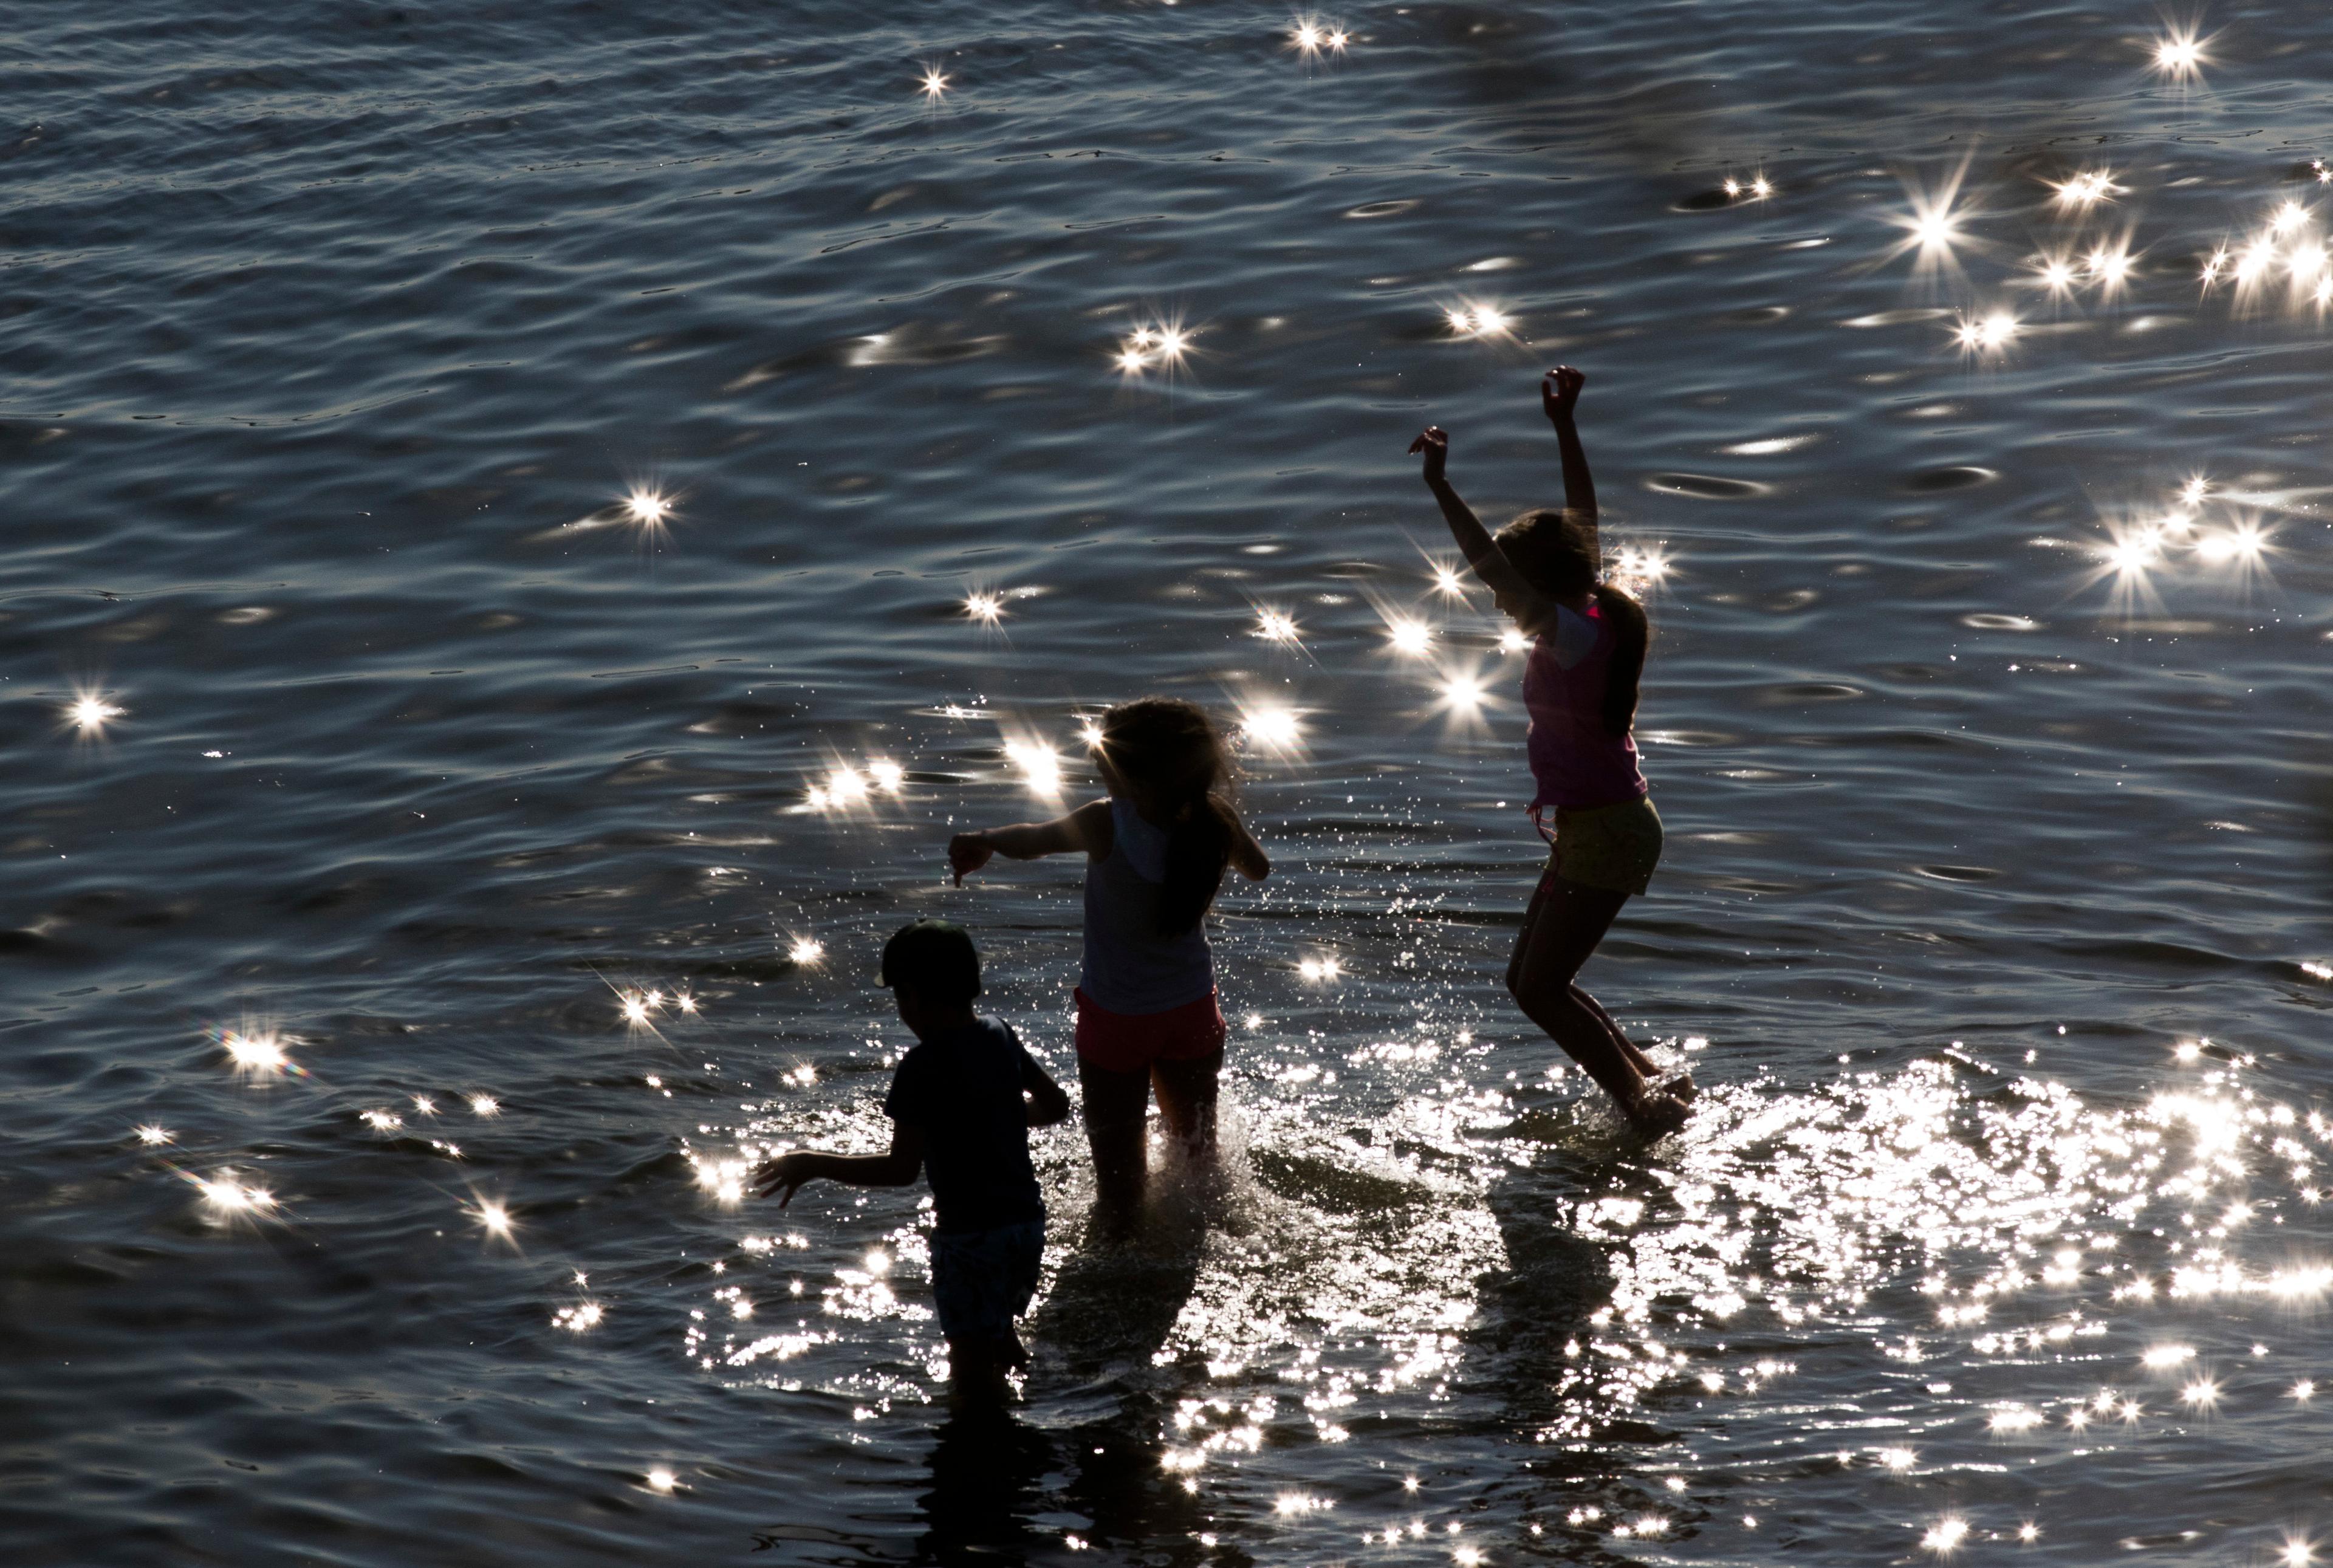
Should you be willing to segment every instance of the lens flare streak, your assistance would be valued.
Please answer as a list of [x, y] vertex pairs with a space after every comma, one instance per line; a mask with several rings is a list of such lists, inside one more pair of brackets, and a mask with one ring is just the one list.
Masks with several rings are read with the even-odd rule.
[[1430, 651], [1435, 633], [1427, 624], [1412, 617], [1395, 615], [1387, 617], [1387, 636], [1389, 646], [1395, 653], [1412, 658], [1423, 657]]
[[232, 1030], [222, 1032], [219, 1041], [237, 1075], [253, 1080], [285, 1073], [304, 1077], [304, 1071], [292, 1063], [285, 1049], [286, 1040], [269, 1031], [254, 1035]]
[[1286, 646], [1301, 647], [1301, 628], [1292, 616], [1286, 611], [1268, 607], [1260, 607], [1257, 611], [1257, 622], [1250, 634], [1264, 640]]
[[1915, 279], [1928, 279], [1941, 271], [1958, 271], [1958, 248], [1968, 241], [1964, 227], [1973, 213], [1960, 200], [1968, 166], [1965, 161], [1943, 178], [1934, 189], [1925, 189], [1906, 182], [1907, 210], [1889, 216], [1886, 220], [1905, 233], [1889, 255], [1912, 255]]
[[1282, 703], [1262, 701], [1243, 707], [1239, 734], [1248, 746], [1276, 754], [1290, 754], [1302, 746], [1302, 724], [1297, 711]]
[[1964, 352], [1980, 354], [2001, 351], [2017, 334], [2020, 326], [2014, 316], [2005, 311], [1994, 311], [1981, 316], [1963, 315], [1954, 330], [1954, 340]]
[[2161, 75], [2173, 82], [2183, 83], [2199, 79], [2202, 67], [2209, 63], [2205, 41], [2191, 29], [2170, 29], [2157, 39], [2154, 51], [2154, 69]]
[[1316, 60], [1326, 54], [1343, 54], [1350, 43], [1350, 35], [1343, 26], [1325, 22], [1315, 15], [1299, 16], [1291, 24], [1288, 35], [1288, 46], [1305, 61]]
[[1018, 771], [1024, 785], [1032, 794], [1047, 799], [1058, 798], [1064, 787], [1061, 758], [1051, 747], [1031, 738], [1009, 739], [1004, 747], [1006, 757]]
[[276, 1200], [268, 1189], [244, 1183], [231, 1173], [222, 1173], [215, 1178], [192, 1178], [206, 1203], [216, 1211], [228, 1216], [265, 1212], [275, 1207]]
[[1183, 365], [1192, 351], [1193, 332], [1176, 322], [1169, 321], [1140, 325], [1122, 339], [1113, 359], [1121, 374], [1132, 380], [1153, 370], [1170, 373]]
[[1512, 316], [1494, 304], [1468, 301], [1445, 310], [1445, 318], [1452, 333], [1456, 337], [1480, 339], [1503, 337], [1512, 333], [1513, 321]]
[[62, 710], [64, 724], [82, 738], [102, 738], [106, 726], [127, 716], [127, 708], [110, 700], [101, 692], [93, 690], [76, 690], [74, 697]]

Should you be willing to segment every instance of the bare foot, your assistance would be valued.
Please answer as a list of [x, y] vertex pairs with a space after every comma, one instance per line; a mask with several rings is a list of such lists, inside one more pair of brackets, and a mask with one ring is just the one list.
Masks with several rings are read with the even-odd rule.
[[1697, 1099], [1699, 1091], [1689, 1071], [1681, 1068], [1675, 1073], [1651, 1084], [1648, 1092], [1656, 1094], [1666, 1094], [1689, 1105]]
[[1658, 1140], [1681, 1129], [1691, 1116], [1690, 1107], [1683, 1099], [1663, 1090], [1648, 1090], [1629, 1111], [1629, 1118], [1637, 1130], [1649, 1140]]

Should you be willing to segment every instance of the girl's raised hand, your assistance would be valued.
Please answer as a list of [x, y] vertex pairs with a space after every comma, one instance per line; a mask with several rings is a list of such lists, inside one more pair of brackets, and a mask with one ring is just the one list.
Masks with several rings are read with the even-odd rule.
[[1566, 364], [1546, 372], [1541, 384], [1543, 411], [1552, 420], [1560, 421], [1571, 417], [1586, 379], [1584, 372]]
[[1429, 427], [1415, 438], [1407, 451], [1412, 455], [1423, 454], [1423, 479], [1429, 486], [1444, 482], [1448, 447], [1448, 435], [1439, 426]]
[[955, 885], [961, 887], [965, 877], [984, 866], [993, 857], [994, 851], [983, 833], [976, 832], [955, 834], [948, 843], [948, 857]]

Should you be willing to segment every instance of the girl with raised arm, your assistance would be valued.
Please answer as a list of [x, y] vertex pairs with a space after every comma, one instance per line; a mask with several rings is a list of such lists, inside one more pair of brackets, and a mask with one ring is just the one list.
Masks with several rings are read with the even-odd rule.
[[1145, 1114], [1153, 1092], [1168, 1129], [1196, 1159], [1210, 1160], [1215, 1152], [1218, 1082], [1226, 1035], [1204, 920], [1228, 867], [1260, 881], [1270, 864], [1227, 797], [1232, 768], [1226, 746], [1204, 709], [1186, 700], [1153, 697], [1115, 706], [1104, 714], [1090, 749], [1109, 794], [1058, 819], [955, 835], [947, 849], [957, 884], [997, 854], [1017, 861], [1080, 851], [1086, 856], [1083, 958], [1076, 998], [1075, 1037], [1086, 1128], [1095, 1164], [1098, 1216], [1107, 1235], [1124, 1236], [1141, 1213], [1147, 1179]]
[[1585, 374], [1567, 365], [1548, 373], [1541, 384], [1542, 406], [1559, 438], [1566, 505], [1523, 512], [1493, 537], [1445, 476], [1449, 438], [1438, 426], [1426, 429], [1409, 449], [1423, 456], [1423, 474], [1459, 547], [1497, 604], [1532, 641], [1523, 680], [1529, 760], [1537, 784], [1530, 813], [1552, 851], [1529, 907], [1505, 980], [1521, 1007], [1601, 1086], [1638, 1130], [1657, 1137], [1683, 1124], [1694, 1090], [1688, 1074], [1656, 1082], [1655, 1065], [1575, 978], [1629, 897], [1646, 891], [1662, 846], [1662, 826], [1641, 773], [1631, 732], [1648, 635], [1646, 612], [1628, 593], [1602, 578], [1593, 484], [1573, 417]]

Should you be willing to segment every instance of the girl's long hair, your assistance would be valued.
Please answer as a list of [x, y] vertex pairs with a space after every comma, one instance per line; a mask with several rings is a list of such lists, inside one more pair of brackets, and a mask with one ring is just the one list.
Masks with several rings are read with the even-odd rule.
[[1618, 640], [1609, 667], [1601, 710], [1605, 727], [1615, 740], [1625, 736], [1632, 725], [1649, 637], [1649, 622], [1641, 603], [1618, 586], [1598, 580], [1596, 540], [1589, 526], [1564, 508], [1538, 508], [1522, 513], [1499, 531], [1496, 539], [1504, 555], [1531, 586], [1551, 596], [1568, 597], [1589, 592], [1603, 616], [1612, 623]]
[[1229, 750], [1204, 709], [1188, 700], [1152, 696], [1115, 706], [1104, 713], [1095, 749], [1122, 778], [1142, 791], [1169, 832], [1165, 879], [1158, 901], [1159, 935], [1179, 936], [1198, 925], [1219, 890], [1239, 829], [1239, 818], [1225, 794], [1234, 778]]

